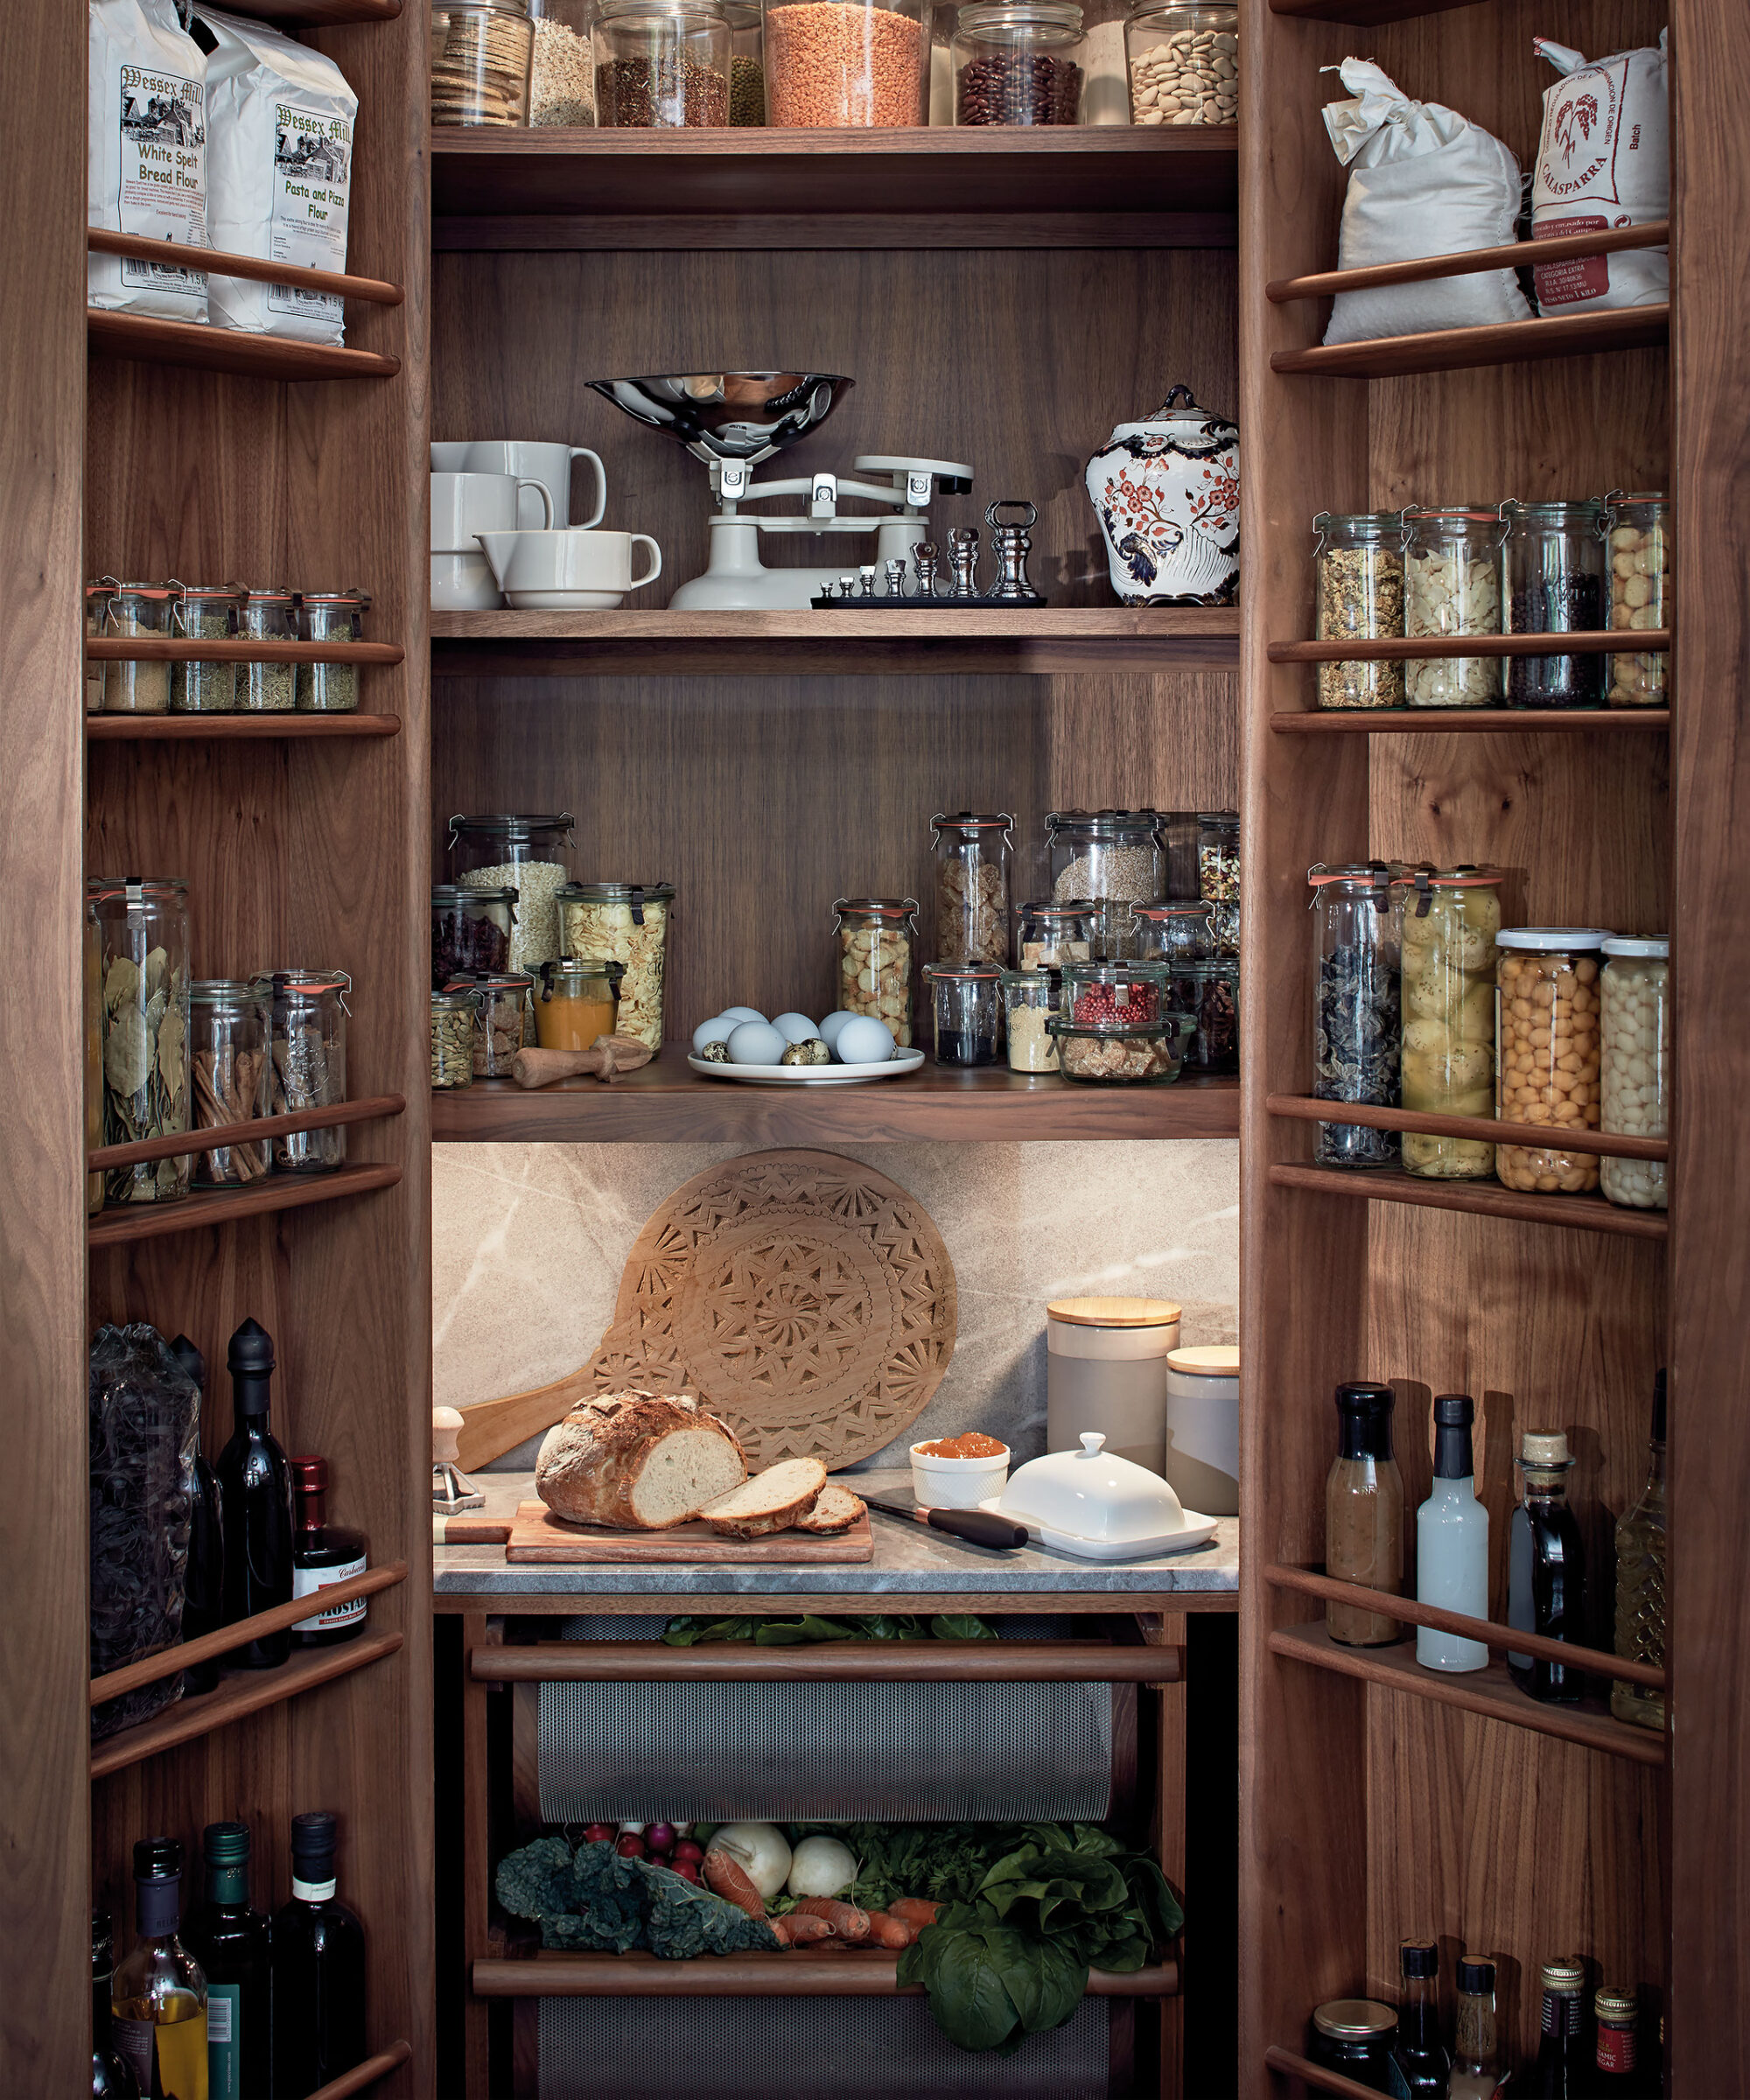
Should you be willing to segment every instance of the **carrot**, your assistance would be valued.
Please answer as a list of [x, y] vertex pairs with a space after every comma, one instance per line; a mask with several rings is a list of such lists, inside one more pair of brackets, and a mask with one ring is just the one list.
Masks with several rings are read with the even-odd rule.
[[749, 1916], [763, 1920], [766, 1914], [763, 1899], [738, 1861], [721, 1848], [706, 1852], [703, 1867], [704, 1878], [711, 1892], [744, 1910]]
[[787, 1916], [767, 1920], [768, 1924], [785, 1947], [801, 1947], [831, 1937], [831, 1928], [825, 1920], [809, 1915], [792, 1914]]
[[906, 1897], [895, 1900], [887, 1907], [887, 1915], [910, 1927], [914, 1934], [925, 1926], [935, 1923], [939, 1905], [927, 1899]]
[[847, 1942], [864, 1942], [870, 1936], [869, 1914], [855, 1905], [830, 1898], [806, 1898], [796, 1901], [791, 1915], [800, 1914], [826, 1919], [835, 1937]]
[[884, 1911], [869, 1912], [869, 1941], [872, 1945], [890, 1950], [902, 1950], [910, 1945], [915, 1936], [915, 1928]]

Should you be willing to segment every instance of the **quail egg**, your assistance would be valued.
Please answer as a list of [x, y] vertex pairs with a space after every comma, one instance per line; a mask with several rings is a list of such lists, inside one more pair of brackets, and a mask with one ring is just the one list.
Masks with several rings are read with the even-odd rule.
[[695, 1052], [702, 1061], [725, 1063], [730, 1061], [725, 1043], [720, 1040], [713, 1040]]
[[778, 1065], [787, 1046], [784, 1039], [776, 1029], [763, 1020], [740, 1023], [728, 1038], [726, 1046], [728, 1061], [737, 1065]]
[[826, 1042], [830, 1050], [836, 1054], [838, 1032], [849, 1020], [858, 1018], [847, 1010], [835, 1010], [823, 1019], [817, 1032], [821, 1039]]
[[835, 1053], [841, 1062], [849, 1065], [888, 1062], [895, 1047], [892, 1034], [885, 1024], [871, 1016], [855, 1016], [845, 1022], [839, 1030]]
[[816, 1037], [791, 1043], [782, 1053], [780, 1062], [787, 1067], [821, 1066], [831, 1062], [831, 1054], [824, 1041]]
[[766, 1017], [750, 1007], [738, 1005], [724, 1009], [720, 1018], [737, 1023], [765, 1023]]
[[736, 1019], [727, 1015], [721, 1015], [701, 1024], [692, 1033], [691, 1048], [695, 1055], [704, 1055], [708, 1046], [724, 1043], [738, 1024]]
[[771, 1023], [791, 1045], [817, 1038], [818, 1032], [814, 1023], [800, 1012], [789, 1012], [775, 1017]]

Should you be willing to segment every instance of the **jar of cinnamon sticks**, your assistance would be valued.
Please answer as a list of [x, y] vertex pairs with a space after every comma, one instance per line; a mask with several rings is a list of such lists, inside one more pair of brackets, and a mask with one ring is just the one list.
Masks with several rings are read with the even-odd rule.
[[[193, 1129], [200, 1130], [240, 1125], [270, 1114], [269, 1009], [264, 998], [246, 981], [197, 980], [191, 985], [191, 1028]], [[264, 1178], [270, 1169], [264, 1144], [233, 1140], [195, 1154], [193, 1180], [204, 1187], [242, 1187]]]

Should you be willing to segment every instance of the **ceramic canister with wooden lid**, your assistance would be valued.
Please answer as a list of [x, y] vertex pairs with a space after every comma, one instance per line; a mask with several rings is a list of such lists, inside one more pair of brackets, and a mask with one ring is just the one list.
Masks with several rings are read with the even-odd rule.
[[1167, 1401], [1167, 1357], [1179, 1343], [1180, 1307], [1170, 1301], [1143, 1298], [1086, 1297], [1052, 1301], [1047, 1306], [1047, 1450], [1075, 1450], [1083, 1433], [1097, 1431], [1106, 1438], [1105, 1451], [1162, 1474], [1164, 1471]]
[[1208, 1516], [1236, 1516], [1239, 1507], [1239, 1350], [1236, 1345], [1215, 1345], [1173, 1349], [1166, 1359], [1167, 1395], [1164, 1472], [1185, 1507]]

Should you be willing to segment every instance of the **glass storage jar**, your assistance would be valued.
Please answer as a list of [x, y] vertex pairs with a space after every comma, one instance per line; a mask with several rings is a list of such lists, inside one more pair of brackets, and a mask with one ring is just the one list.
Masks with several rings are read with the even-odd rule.
[[1046, 836], [1054, 901], [1118, 900], [1127, 904], [1158, 902], [1166, 897], [1167, 861], [1161, 815], [1155, 809], [1098, 811], [1072, 810], [1050, 813], [1046, 818]]
[[998, 1022], [1002, 970], [990, 965], [926, 965], [923, 973], [932, 990], [934, 1056], [937, 1064], [972, 1068], [997, 1063]]
[[1324, 2003], [1313, 2010], [1309, 2052], [1310, 2060], [1361, 2085], [1385, 2093], [1391, 2091], [1392, 2048], [1397, 2031], [1396, 2010], [1380, 2001], [1342, 1999]]
[[886, 1024], [898, 1048], [912, 1047], [911, 976], [915, 939], [916, 900], [864, 898], [834, 901], [838, 949], [838, 1004], [844, 1012], [872, 1016]]
[[[260, 974], [251, 986], [267, 1000], [270, 1013], [271, 1060], [270, 1113], [292, 1114], [339, 1105], [346, 1101], [346, 1040], [351, 979], [345, 972], [288, 970]], [[270, 1165], [275, 1172], [328, 1172], [343, 1165], [347, 1144], [345, 1125], [295, 1131], [271, 1139]]]
[[[1578, 928], [1513, 928], [1498, 932], [1496, 1042], [1498, 1120], [1556, 1128], [1599, 1128], [1601, 1066], [1600, 976], [1603, 930]], [[1496, 1173], [1505, 1186], [1523, 1191], [1584, 1193], [1598, 1186], [1599, 1162], [1595, 1155], [1502, 1144], [1496, 1146]]]
[[[1386, 640], [1404, 635], [1404, 574], [1403, 528], [1398, 513], [1335, 514], [1321, 512], [1315, 519], [1315, 639], [1321, 641]], [[1403, 662], [1357, 659], [1319, 662], [1316, 667], [1316, 704], [1319, 709], [1335, 710], [1402, 707], [1405, 700]]]
[[[270, 1028], [267, 1005], [253, 984], [239, 980], [197, 980], [191, 987], [192, 1093], [194, 1130], [245, 1124], [270, 1115]], [[195, 1154], [192, 1176], [197, 1186], [242, 1187], [260, 1180], [270, 1172], [264, 1143], [234, 1143]]]
[[592, 27], [598, 125], [618, 128], [718, 128], [729, 123], [730, 25], [721, 8], [710, 0], [598, 0]]
[[534, 31], [526, 0], [434, 0], [431, 19], [430, 75], [431, 121], [434, 127], [522, 126], [527, 121]]
[[593, 70], [588, 24], [592, 0], [544, 0], [534, 21], [528, 122], [530, 128], [588, 128], [594, 125]]
[[[1674, 505], [1663, 493], [1628, 494], [1614, 491], [1606, 499], [1609, 569], [1609, 626], [1615, 631], [1670, 628], [1674, 611]], [[1670, 654], [1626, 651], [1608, 656], [1606, 704], [1623, 707], [1670, 705]]]
[[950, 51], [955, 79], [954, 122], [958, 126], [1003, 125], [1029, 126], [1074, 125], [1079, 122], [1085, 76], [1082, 7], [1064, 0], [977, 0], [959, 9]]
[[935, 870], [936, 961], [949, 965], [978, 964], [1002, 968], [1007, 960], [1010, 865], [1012, 817], [1005, 814], [983, 815], [964, 811], [954, 816], [939, 814], [932, 819], [932, 843]]
[[476, 1077], [498, 1078], [508, 1075], [513, 1059], [523, 1045], [525, 1021], [532, 994], [533, 980], [525, 973], [481, 971], [472, 978], [480, 997], [476, 1010], [472, 1046], [473, 1071]]
[[1199, 899], [1198, 858], [1199, 820], [1195, 811], [1162, 812], [1160, 823], [1168, 858], [1166, 898], [1172, 901], [1188, 901]]
[[1025, 903], [1017, 907], [1014, 952], [1016, 968], [1024, 971], [1061, 967], [1065, 962], [1093, 959], [1094, 920], [1100, 908], [1090, 900], [1068, 900], [1060, 904], [1046, 900]]
[[[252, 640], [294, 642], [298, 639], [295, 596], [289, 591], [278, 588], [250, 589], [238, 611], [239, 635]], [[291, 662], [266, 660], [239, 665], [235, 705], [244, 711], [294, 711], [296, 667]]]
[[[1312, 1093], [1317, 1099], [1387, 1108], [1398, 1106], [1401, 1042], [1398, 930], [1392, 908], [1391, 868], [1384, 862], [1310, 869], [1317, 976]], [[1366, 1168], [1394, 1166], [1400, 1152], [1397, 1133], [1359, 1124], [1320, 1123], [1313, 1157], [1319, 1166]]]
[[[1503, 549], [1503, 632], [1510, 634], [1564, 634], [1602, 629], [1605, 626], [1604, 506], [1595, 500], [1522, 503], [1510, 499], [1500, 507], [1507, 528]], [[1507, 657], [1506, 697], [1511, 705], [1545, 708], [1597, 706], [1604, 696], [1606, 657], [1593, 653]]]
[[472, 983], [458, 983], [430, 993], [430, 1085], [433, 1091], [460, 1089], [472, 1085], [474, 1075], [474, 1042], [476, 1017], [481, 1004], [481, 994]]
[[764, 0], [766, 122], [774, 127], [914, 128], [928, 123], [932, 0], [896, 0], [879, 5], [873, 0]]
[[619, 962], [624, 970], [618, 987], [618, 1032], [659, 1053], [663, 1042], [666, 954], [675, 890], [668, 884], [592, 883], [568, 885], [558, 892], [561, 951], [565, 956]]
[[1057, 1046], [1061, 1072], [1066, 1078], [1088, 1083], [1114, 1084], [1168, 1083], [1177, 1078], [1181, 1060], [1181, 1045], [1194, 1026], [1186, 1017], [1168, 1012], [1155, 1022], [1122, 1021], [1113, 1025], [1097, 1023], [1078, 1024], [1065, 1012], [1049, 1016], [1046, 1026]]
[[[1403, 1108], [1443, 1115], [1490, 1117], [1494, 1109], [1495, 938], [1500, 928], [1499, 871], [1479, 865], [1418, 870], [1400, 877], [1395, 886], [1400, 924], [1402, 1045], [1401, 1088]], [[1421, 1179], [1482, 1180], [1494, 1176], [1494, 1147], [1479, 1140], [1406, 1131], [1401, 1136], [1404, 1170]]]
[[[1404, 633], [1410, 639], [1501, 634], [1501, 548], [1505, 531], [1497, 512], [1469, 507], [1407, 510], [1403, 514]], [[1483, 655], [1409, 659], [1403, 665], [1405, 702], [1411, 707], [1446, 708], [1496, 705], [1501, 696], [1502, 657]]]
[[618, 1033], [619, 986], [623, 970], [617, 962], [596, 958], [569, 958], [543, 963], [537, 976], [534, 1008], [537, 1040], [540, 1048], [577, 1052], [588, 1051], [600, 1035]]
[[[88, 581], [85, 586], [85, 634], [88, 641], [108, 632], [107, 621], [108, 606], [117, 584], [115, 578], [106, 578]], [[108, 667], [105, 661], [87, 656], [85, 666], [85, 705], [87, 713], [103, 712], [106, 676]]]
[[[1669, 978], [1669, 942], [1659, 938], [1613, 937], [1604, 941], [1600, 991], [1601, 1018], [1600, 1130], [1607, 1133], [1653, 1138], [1667, 1137], [1672, 1063], [1672, 1014]], [[1663, 1161], [1606, 1157], [1600, 1163], [1600, 1186], [1609, 1201], [1627, 1207], [1663, 1210], [1668, 1208], [1667, 1168]]]
[[[232, 640], [236, 636], [239, 610], [248, 597], [247, 586], [234, 584], [214, 586], [184, 586], [171, 605], [171, 633], [178, 640]], [[178, 661], [171, 664], [171, 710], [177, 712], [230, 712], [235, 708], [237, 665], [234, 661]]]
[[507, 968], [535, 975], [542, 963], [561, 955], [557, 895], [572, 878], [564, 854], [573, 845], [574, 819], [570, 814], [508, 814], [454, 815], [449, 822], [449, 849], [458, 886], [480, 893], [513, 889], [518, 893]]
[[1237, 119], [1238, 8], [1228, 5], [1140, 6], [1135, 6], [1125, 30], [1131, 122], [1137, 125], [1236, 125]]
[[1161, 1020], [1168, 1004], [1168, 972], [1162, 962], [1118, 962], [1066, 965], [1060, 1011], [1076, 1027], [1152, 1026]]
[[738, 128], [765, 127], [766, 115], [762, 10], [758, 0], [725, 0], [722, 10], [730, 27], [729, 125]]
[[1026, 1073], [1055, 1073], [1060, 1068], [1055, 1043], [1046, 1024], [1059, 1008], [1061, 988], [1060, 971], [1041, 968], [1027, 968], [1003, 972], [1001, 982], [1008, 1064], [1012, 1070]]
[[1138, 960], [1161, 962], [1172, 967], [1181, 962], [1205, 959], [1214, 954], [1211, 922], [1217, 906], [1200, 901], [1136, 906], [1131, 908], [1134, 953]]
[[[106, 604], [104, 634], [110, 638], [169, 640], [172, 631], [170, 608], [183, 587], [177, 582], [158, 584], [117, 582]], [[124, 660], [106, 664], [104, 680], [104, 712], [155, 714], [169, 712], [172, 666], [166, 661]]]
[[1218, 956], [1237, 956], [1240, 951], [1241, 880], [1241, 835], [1238, 812], [1228, 810], [1199, 814], [1198, 860], [1200, 900], [1211, 906], [1209, 928], [1211, 951]]
[[494, 887], [476, 890], [457, 884], [434, 886], [431, 893], [431, 947], [432, 989], [439, 989], [460, 973], [480, 971], [500, 972], [508, 970], [520, 894], [514, 887]]
[[[115, 1145], [186, 1132], [190, 1129], [190, 975], [186, 884], [182, 880], [98, 877], [87, 881], [88, 907], [100, 931], [102, 1010], [103, 1144]], [[107, 1169], [104, 1192], [109, 1202], [135, 1204], [173, 1200], [188, 1194], [192, 1157], [186, 1155]]]
[[[84, 1012], [84, 1134], [87, 1153], [103, 1146], [105, 1102], [103, 1049], [105, 1017], [102, 942], [99, 923], [91, 902], [88, 900], [82, 922]], [[88, 1170], [86, 1178], [88, 1215], [95, 1215], [102, 1209], [104, 1200], [104, 1172]]]
[[[351, 643], [362, 640], [362, 614], [371, 607], [370, 595], [360, 588], [344, 591], [300, 594], [299, 609], [303, 639], [312, 643]], [[299, 712], [347, 712], [357, 710], [360, 668], [356, 662], [319, 662], [296, 665], [296, 707]]]
[[1190, 1018], [1194, 1030], [1185, 1041], [1182, 1057], [1185, 1069], [1201, 1077], [1237, 1074], [1240, 1059], [1239, 1028], [1239, 965], [1232, 960], [1214, 959], [1174, 963], [1169, 989], [1173, 1008]]

